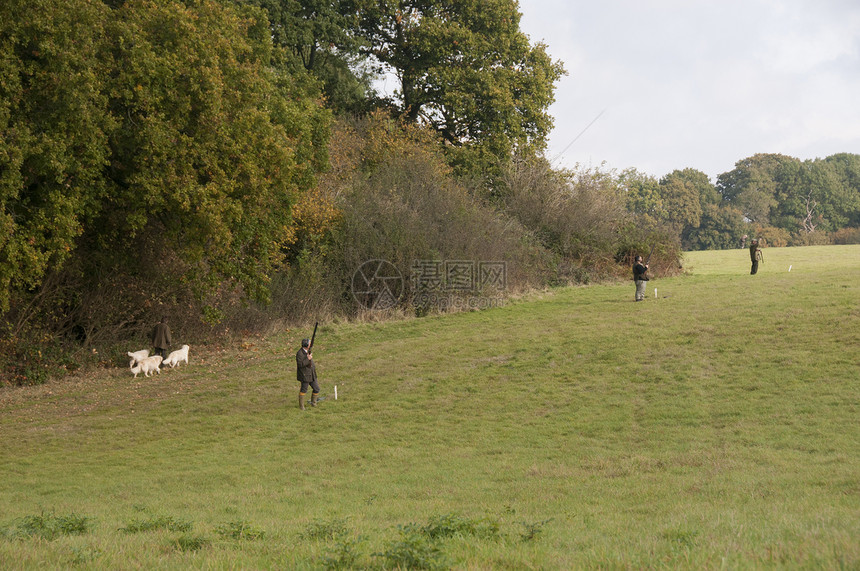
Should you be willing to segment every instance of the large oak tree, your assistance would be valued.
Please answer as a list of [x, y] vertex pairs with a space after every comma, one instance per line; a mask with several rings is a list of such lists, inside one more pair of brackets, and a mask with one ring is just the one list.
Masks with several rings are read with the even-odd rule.
[[397, 104], [407, 120], [431, 124], [453, 148], [462, 150], [454, 153], [455, 161], [471, 168], [509, 157], [515, 149], [542, 150], [553, 123], [547, 109], [554, 99], [554, 84], [564, 72], [561, 63], [552, 61], [543, 44], [533, 44], [520, 29], [520, 15], [516, 0], [378, 0], [367, 5], [360, 13], [359, 33], [367, 42], [364, 52], [382, 64], [383, 71], [394, 72], [400, 83]]

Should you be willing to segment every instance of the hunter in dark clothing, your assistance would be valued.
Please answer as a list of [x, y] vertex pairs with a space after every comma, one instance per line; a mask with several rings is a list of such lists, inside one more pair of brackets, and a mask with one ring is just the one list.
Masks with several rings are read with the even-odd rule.
[[317, 379], [315, 364], [312, 357], [312, 353], [308, 351], [310, 339], [303, 339], [301, 349], [296, 353], [297, 371], [297, 379], [301, 384], [299, 395], [299, 408], [305, 411], [304, 399], [309, 385], [312, 389], [312, 393], [310, 403], [312, 407], [317, 405], [320, 388]]
[[755, 275], [758, 270], [759, 261], [761, 258], [761, 251], [758, 245], [758, 239], [753, 239], [749, 248], [752, 266], [751, 269], [751, 275]]
[[642, 263], [642, 257], [638, 255], [635, 258], [635, 262], [633, 266], [633, 278], [636, 286], [635, 297], [635, 301], [643, 301], [644, 299], [646, 287], [648, 279], [647, 272], [649, 266]]
[[167, 318], [163, 317], [160, 323], [156, 325], [152, 333], [152, 344], [154, 348], [154, 355], [159, 355], [163, 358], [167, 356], [169, 347], [172, 342], [170, 329], [167, 324]]

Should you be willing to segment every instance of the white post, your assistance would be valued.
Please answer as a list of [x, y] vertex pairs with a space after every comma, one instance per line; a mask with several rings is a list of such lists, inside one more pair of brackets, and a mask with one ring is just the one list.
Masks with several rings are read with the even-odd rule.
[[334, 389], [334, 397], [336, 401], [337, 399], [337, 387], [335, 384]]

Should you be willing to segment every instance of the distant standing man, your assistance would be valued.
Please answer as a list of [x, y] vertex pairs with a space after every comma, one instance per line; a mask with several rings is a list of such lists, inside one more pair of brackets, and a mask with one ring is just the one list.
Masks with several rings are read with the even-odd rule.
[[635, 258], [635, 262], [633, 266], [633, 278], [636, 286], [635, 297], [635, 301], [643, 301], [645, 297], [645, 292], [648, 279], [647, 272], [649, 266], [642, 263], [642, 256], [638, 254]]
[[752, 266], [751, 269], [751, 275], [755, 275], [758, 270], [759, 260], [761, 259], [762, 255], [760, 248], [758, 246], [759, 242], [757, 238], [754, 238], [751, 242], [749, 249]]
[[172, 342], [170, 329], [167, 323], [167, 316], [161, 318], [161, 322], [156, 325], [152, 333], [152, 344], [154, 348], [154, 354], [159, 355], [163, 358], [167, 356], [168, 349]]
[[308, 350], [310, 343], [310, 339], [303, 339], [301, 343], [301, 349], [296, 353], [297, 371], [297, 379], [301, 384], [299, 395], [299, 408], [305, 411], [304, 399], [309, 385], [312, 389], [310, 405], [316, 407], [320, 390], [312, 354]]

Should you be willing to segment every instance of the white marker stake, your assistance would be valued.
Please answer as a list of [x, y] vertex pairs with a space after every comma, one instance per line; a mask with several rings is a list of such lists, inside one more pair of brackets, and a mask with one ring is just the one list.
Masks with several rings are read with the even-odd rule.
[[657, 290], [655, 287], [654, 291], [654, 295], [656, 299], [657, 297]]
[[790, 272], [792, 268], [792, 265], [790, 265], [788, 271]]
[[334, 397], [336, 401], [337, 399], [337, 387], [335, 384], [334, 389]]

